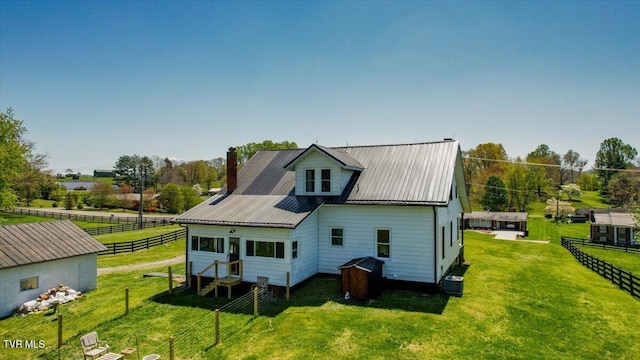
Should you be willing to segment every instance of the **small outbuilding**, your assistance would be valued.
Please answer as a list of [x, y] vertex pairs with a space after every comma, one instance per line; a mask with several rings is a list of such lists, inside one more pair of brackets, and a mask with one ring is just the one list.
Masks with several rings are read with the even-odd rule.
[[69, 220], [0, 226], [0, 318], [8, 316], [23, 303], [36, 298], [49, 289], [63, 284], [82, 292], [95, 289], [97, 285], [97, 253], [108, 249], [104, 245]]
[[344, 296], [348, 291], [350, 298], [361, 300], [376, 296], [380, 293], [382, 286], [382, 269], [384, 261], [371, 257], [355, 258], [337, 268], [341, 271], [342, 285], [342, 295]]

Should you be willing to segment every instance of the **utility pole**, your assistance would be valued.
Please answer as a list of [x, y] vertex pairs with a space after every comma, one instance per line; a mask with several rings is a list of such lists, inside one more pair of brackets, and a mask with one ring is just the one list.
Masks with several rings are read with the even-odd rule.
[[143, 170], [143, 165], [141, 161], [140, 166], [140, 185], [139, 206], [139, 217], [138, 221], [139, 229], [142, 229], [143, 223], [143, 189], [144, 185]]

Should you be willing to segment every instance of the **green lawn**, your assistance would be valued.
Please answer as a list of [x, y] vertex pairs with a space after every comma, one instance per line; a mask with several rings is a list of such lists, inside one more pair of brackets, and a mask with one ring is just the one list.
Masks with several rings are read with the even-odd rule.
[[[636, 332], [638, 315], [637, 300], [581, 265], [555, 241], [550, 244], [498, 241], [487, 235], [466, 231], [465, 240], [468, 265], [464, 274], [464, 296], [428, 295], [405, 290], [387, 290], [375, 301], [356, 303], [345, 302], [338, 294], [339, 282], [333, 279], [318, 278], [292, 294], [291, 301], [281, 299], [254, 321], [249, 315], [222, 314], [222, 345], [213, 348], [213, 309], [225, 303], [225, 299], [204, 298], [188, 293], [166, 295], [167, 278], [140, 278], [141, 272], [99, 276], [98, 289], [76, 304], [63, 304], [65, 345], [62, 351], [63, 359], [81, 359], [78, 337], [94, 329], [116, 350], [133, 345], [134, 334], [138, 336], [143, 355], [157, 353], [168, 359], [168, 338], [175, 335], [176, 359], [260, 359], [265, 358], [314, 359], [475, 359], [482, 358], [599, 359], [604, 358], [635, 359], [640, 351], [640, 333]], [[36, 335], [48, 344], [43, 351], [3, 350], [0, 357], [8, 359], [34, 359], [43, 354], [44, 359], [56, 359], [56, 323], [42, 314], [20, 318], [10, 318], [0, 322], [0, 336], [4, 339], [29, 339]], [[130, 315], [122, 316], [124, 287], [130, 288], [135, 297]], [[150, 300], [141, 300], [156, 295]]]
[[627, 252], [612, 249], [610, 248], [605, 249], [592, 247], [593, 246], [583, 246], [576, 244], [580, 249], [589, 254], [632, 273], [636, 274], [640, 274], [640, 253], [636, 252]]
[[185, 254], [185, 239], [172, 242], [145, 250], [141, 250], [136, 252], [113, 255], [104, 255], [98, 256], [98, 267], [100, 268], [121, 266], [128, 265], [133, 265], [143, 263], [154, 262], [169, 259]]
[[166, 226], [130, 231], [99, 235], [93, 236], [97, 239], [104, 244], [118, 242], [126, 242], [136, 240], [143, 239], [154, 236], [164, 234], [171, 233], [181, 229], [180, 225], [172, 225]]

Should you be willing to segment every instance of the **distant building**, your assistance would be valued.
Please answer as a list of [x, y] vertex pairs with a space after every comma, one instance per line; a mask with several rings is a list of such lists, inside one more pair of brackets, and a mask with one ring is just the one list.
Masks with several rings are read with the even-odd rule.
[[625, 245], [632, 245], [636, 244], [635, 237], [636, 230], [638, 229], [639, 225], [633, 214], [628, 212], [620, 212], [613, 209], [609, 212], [599, 212], [594, 209], [590, 214], [590, 236], [592, 241], [610, 244]]
[[115, 172], [112, 170], [94, 170], [93, 175], [96, 178], [114, 178], [115, 176]]
[[464, 214], [464, 229], [479, 229], [502, 230], [527, 231], [527, 226], [528, 214], [525, 212], [473, 212]]

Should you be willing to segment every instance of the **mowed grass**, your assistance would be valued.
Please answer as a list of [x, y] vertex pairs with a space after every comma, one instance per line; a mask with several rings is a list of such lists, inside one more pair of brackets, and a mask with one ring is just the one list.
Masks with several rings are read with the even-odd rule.
[[[464, 275], [464, 296], [431, 295], [405, 290], [385, 290], [377, 300], [366, 302], [347, 302], [339, 295], [339, 280], [318, 278], [292, 294], [290, 301], [280, 299], [254, 321], [249, 315], [222, 314], [223, 339], [221, 345], [213, 346], [213, 310], [227, 300], [199, 297], [190, 292], [166, 295], [167, 278], [140, 278], [141, 272], [98, 276], [99, 288], [77, 303], [63, 305], [65, 344], [61, 353], [63, 359], [81, 359], [78, 336], [95, 329], [116, 351], [133, 344], [133, 334], [138, 336], [143, 355], [157, 353], [168, 359], [168, 338], [175, 336], [176, 359], [427, 359], [529, 358], [550, 359], [636, 359], [640, 351], [640, 334], [636, 330], [639, 316], [638, 301], [577, 262], [568, 251], [555, 242], [548, 244], [493, 240], [492, 236], [466, 231], [465, 247], [468, 266]], [[0, 359], [58, 358], [55, 348], [57, 327], [52, 318], [38, 314], [22, 318], [12, 318], [0, 321], [0, 335], [4, 339], [42, 337], [48, 345], [43, 351], [12, 350], [1, 349]], [[138, 299], [133, 301], [131, 313], [123, 316], [123, 290], [128, 286]]]
[[158, 227], [139, 230], [122, 232], [107, 234], [93, 236], [98, 240], [104, 244], [118, 242], [125, 242], [143, 239], [159, 235], [172, 233], [182, 228], [178, 225], [172, 225], [168, 226], [162, 226]]
[[615, 250], [610, 247], [606, 249], [598, 248], [591, 246], [582, 246], [577, 243], [575, 244], [583, 251], [587, 253], [611, 264], [640, 276], [640, 253], [636, 252], [626, 252], [619, 250]]
[[[185, 239], [175, 241], [154, 247], [147, 250], [142, 250], [131, 253], [126, 253], [114, 255], [102, 255], [98, 256], [98, 268], [105, 268], [154, 262], [174, 258], [181, 255], [185, 255]], [[167, 271], [166, 267], [163, 271]]]

